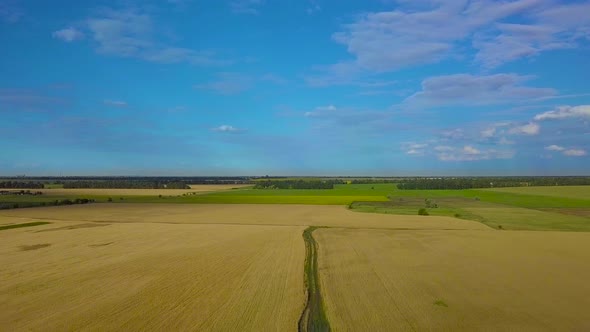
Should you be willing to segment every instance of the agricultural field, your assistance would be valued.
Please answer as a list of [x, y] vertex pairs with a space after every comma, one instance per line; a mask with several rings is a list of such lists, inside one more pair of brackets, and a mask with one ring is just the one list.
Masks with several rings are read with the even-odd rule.
[[590, 233], [478, 231], [420, 230], [358, 230], [360, 229], [316, 229], [313, 234], [319, 245], [319, 275], [326, 316], [334, 331], [427, 331], [431, 330], [454, 331], [488, 330], [493, 331], [542, 331], [546, 330], [583, 331], [590, 329], [587, 312], [590, 301], [590, 287], [587, 282], [590, 277]]
[[485, 190], [498, 192], [503, 193], [508, 193], [521, 194], [545, 196], [556, 197], [563, 197], [575, 199], [581, 199], [590, 200], [590, 186], [541, 186], [537, 187], [517, 187], [501, 188], [485, 189]]
[[[114, 215], [111, 222], [96, 223], [76, 220], [65, 221], [53, 220], [48, 224], [0, 231], [0, 308], [0, 324], [3, 330], [250, 330], [272, 330], [283, 331], [296, 330], [298, 320], [304, 305], [303, 265], [305, 252], [301, 236], [304, 227], [294, 226], [290, 227], [200, 224], [118, 223]], [[21, 219], [1, 217], [0, 223], [21, 222]], [[127, 214], [122, 205], [121, 215]], [[68, 208], [55, 206], [56, 210]]]
[[[590, 217], [572, 213], [590, 209], [590, 200], [581, 197], [557, 197], [485, 190], [399, 190], [392, 184], [371, 185], [339, 185], [329, 190], [283, 190], [240, 188], [193, 195], [123, 195], [109, 203], [101, 200], [91, 204], [0, 210], [0, 307], [0, 325], [10, 330], [237, 330], [353, 330], [588, 330], [585, 310], [589, 305], [587, 281], [590, 277]], [[43, 196], [19, 197], [34, 200]], [[429, 215], [417, 215], [420, 208]]]

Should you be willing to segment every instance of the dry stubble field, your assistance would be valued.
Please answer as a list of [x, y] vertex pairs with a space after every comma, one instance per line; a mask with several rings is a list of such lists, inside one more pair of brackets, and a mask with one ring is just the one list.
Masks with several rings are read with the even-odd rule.
[[[0, 237], [0, 324], [3, 330], [155, 330], [159, 331], [202, 330], [223, 330], [280, 331], [295, 330], [305, 300], [303, 276], [304, 248], [301, 238], [303, 227], [139, 223], [96, 223], [74, 220], [58, 221], [48, 225], [1, 231]], [[7, 224], [11, 218], [2, 217], [0, 223]]]
[[482, 331], [590, 331], [590, 318], [588, 311], [590, 304], [590, 233], [512, 231], [461, 231], [419, 230], [407, 231], [332, 229], [318, 229], [313, 233], [319, 245], [320, 280], [328, 318], [334, 331]]
[[69, 206], [0, 211], [0, 225], [40, 221], [52, 222], [48, 225], [0, 231], [0, 302], [0, 325], [10, 330], [64, 330], [79, 329], [102, 330], [295, 330], [305, 302], [303, 271], [305, 249], [301, 234], [307, 225], [330, 226], [313, 232], [319, 247], [319, 276], [328, 320], [334, 330], [587, 330], [590, 287], [590, 233], [498, 231], [476, 222], [451, 218], [354, 213], [341, 206], [282, 205], [239, 205], [95, 204], [86, 206]]

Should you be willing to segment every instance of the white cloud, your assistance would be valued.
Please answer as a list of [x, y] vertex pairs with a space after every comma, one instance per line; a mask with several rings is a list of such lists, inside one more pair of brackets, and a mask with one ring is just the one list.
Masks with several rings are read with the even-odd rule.
[[477, 155], [481, 154], [480, 150], [477, 149], [471, 146], [464, 146], [463, 148], [463, 152], [468, 155]]
[[503, 145], [509, 145], [514, 144], [514, 141], [508, 140], [507, 138], [503, 137], [502, 136], [498, 142], [498, 144]]
[[439, 160], [444, 161], [476, 161], [481, 160], [504, 159], [514, 158], [515, 152], [511, 150], [479, 149], [469, 145], [461, 147], [444, 147], [444, 149], [438, 149], [436, 155]]
[[307, 111], [303, 115], [308, 118], [320, 121], [332, 122], [333, 123], [342, 126], [349, 126], [360, 128], [359, 125], [370, 125], [368, 126], [377, 125], [385, 126], [387, 125], [385, 121], [391, 116], [388, 112], [381, 111], [359, 110], [348, 108], [337, 108], [336, 106], [329, 104], [331, 105], [321, 106], [317, 107], [311, 111]]
[[532, 122], [529, 123], [524, 125], [512, 127], [509, 131], [510, 134], [525, 135], [537, 135], [540, 131], [540, 125], [536, 123]]
[[515, 74], [497, 74], [485, 76], [479, 76], [467, 74], [457, 74], [451, 75], [431, 77], [422, 81], [422, 90], [405, 99], [405, 103], [414, 104], [459, 105], [476, 105], [513, 102], [520, 100], [556, 95], [558, 92], [550, 88], [537, 88], [524, 86], [523, 83], [531, 77], [522, 76]]
[[427, 154], [427, 149], [429, 146], [429, 144], [425, 143], [408, 142], [404, 142], [403, 144], [402, 142], [402, 148], [405, 152], [407, 155], [418, 156], [423, 156]]
[[497, 31], [499, 31], [497, 35], [491, 34], [490, 35], [482, 34], [474, 40], [473, 44], [479, 51], [474, 59], [485, 67], [490, 68], [496, 67], [504, 63], [527, 57], [531, 57], [537, 55], [543, 51], [575, 47], [575, 43], [571, 40], [564, 39], [558, 35], [561, 30], [555, 26], [538, 24], [534, 25], [500, 23], [495, 25]]
[[406, 154], [411, 155], [424, 155], [424, 151], [422, 150], [415, 149], [411, 149], [407, 151], [406, 150]]
[[580, 149], [569, 149], [564, 151], [563, 150], [563, 154], [567, 156], [576, 157], [584, 156], [588, 153], [584, 150]]
[[107, 55], [138, 58], [147, 61], [166, 64], [175, 63], [188, 63], [196, 65], [225, 65], [231, 63], [230, 61], [217, 59], [213, 52], [205, 50], [196, 50], [168, 45], [157, 41], [155, 37], [157, 30], [151, 16], [136, 10], [119, 10], [105, 9], [94, 17], [89, 18], [85, 22], [89, 34], [96, 43], [98, 52]]
[[496, 132], [496, 128], [494, 127], [490, 127], [481, 131], [481, 136], [484, 138], [490, 138], [494, 136]]
[[457, 128], [456, 129], [444, 131], [440, 134], [444, 139], [457, 140], [462, 138], [465, 137], [465, 133], [464, 133], [463, 129]]
[[572, 148], [568, 148], [561, 146], [553, 144], [545, 147], [545, 150], [559, 152], [566, 156], [573, 157], [579, 157], [584, 156], [588, 153], [586, 151], [582, 149]]
[[454, 149], [453, 147], [449, 146], [437, 146], [433, 148], [435, 151], [440, 152], [453, 151]]
[[53, 37], [61, 40], [66, 42], [70, 42], [82, 39], [84, 38], [84, 33], [72, 27], [69, 27], [64, 29], [58, 30], [52, 33]]
[[[480, 131], [480, 137], [486, 140], [491, 140], [495, 138], [506, 134], [506, 128], [512, 124], [506, 121], [504, 122], [497, 122], [490, 125], [486, 128]], [[512, 144], [507, 141], [505, 137], [501, 137], [500, 141], [505, 143], [499, 143], [502, 144]]]
[[234, 14], [245, 14], [256, 15], [260, 13], [258, 7], [262, 4], [263, 0], [237, 0], [230, 2], [230, 8]]
[[[346, 46], [348, 52], [355, 57], [354, 63], [361, 68], [378, 72], [395, 70], [416, 65], [436, 62], [449, 58], [457, 58], [465, 43], [471, 43], [477, 52], [474, 60], [489, 69], [507, 62], [536, 55], [544, 51], [558, 49], [577, 47], [576, 40], [586, 38], [590, 35], [590, 23], [585, 14], [590, 12], [590, 3], [564, 4], [542, 0], [495, 1], [491, 0], [465, 1], [458, 0], [446, 1], [438, 1], [396, 1], [396, 9], [391, 11], [373, 12], [357, 16], [352, 23], [344, 25], [341, 30], [332, 36], [335, 41]], [[526, 23], [514, 24], [516, 20]]]
[[230, 125], [221, 125], [217, 127], [211, 129], [212, 131], [229, 133], [233, 133], [238, 132], [243, 130]]
[[551, 151], [561, 151], [565, 150], [565, 148], [561, 146], [555, 145], [548, 145], [550, 146], [546, 146], [545, 149]]
[[306, 11], [308, 15], [312, 15], [321, 11], [321, 7], [315, 0], [311, 0], [309, 3], [307, 8]]
[[105, 100], [102, 102], [106, 105], [116, 107], [126, 107], [128, 106], [127, 102], [123, 101], [111, 100]]
[[580, 105], [578, 106], [560, 106], [553, 110], [538, 114], [533, 118], [538, 121], [547, 120], [573, 118], [590, 118], [590, 105]]

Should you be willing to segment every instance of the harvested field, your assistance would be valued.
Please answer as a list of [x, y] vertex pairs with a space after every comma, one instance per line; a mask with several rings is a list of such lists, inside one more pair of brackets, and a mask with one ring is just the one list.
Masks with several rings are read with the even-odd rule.
[[349, 210], [342, 206], [282, 205], [202, 204], [195, 205], [181, 204], [127, 204], [123, 203], [111, 204], [99, 204], [7, 210], [0, 211], [0, 216], [9, 216], [15, 218], [20, 222], [36, 220], [88, 221], [112, 223], [176, 223], [221, 224], [274, 225], [303, 226], [321, 226], [365, 228], [419, 229], [456, 229], [491, 230], [491, 228], [479, 223], [450, 217], [389, 215], [357, 213]]
[[82, 330], [154, 330], [158, 331], [213, 330], [295, 331], [305, 300], [303, 276], [304, 246], [301, 236], [304, 227], [168, 224], [107, 224], [103, 227], [74, 227], [86, 222], [76, 221], [61, 221], [48, 225], [8, 230], [0, 233], [0, 326], [6, 331], [43, 330], [61, 331]]
[[423, 331], [430, 330], [453, 331], [528, 331], [556, 330], [567, 331], [585, 331], [590, 329], [587, 310], [590, 305], [590, 286], [587, 282], [590, 278], [590, 233], [482, 231], [454, 231], [317, 229], [313, 234], [319, 246], [319, 278], [328, 320], [334, 331]]
[[[8, 330], [275, 330], [296, 331], [299, 325], [328, 324], [334, 330], [466, 330], [589, 330], [586, 310], [590, 305], [590, 285], [590, 233], [563, 232], [499, 231], [477, 222], [447, 217], [358, 213], [341, 206], [208, 204], [109, 204], [105, 203], [0, 211], [0, 225], [11, 225], [44, 222], [33, 227], [10, 228], [0, 232], [0, 305], [0, 325]], [[309, 228], [307, 234], [303, 233], [307, 226], [327, 226], [331, 228]], [[306, 244], [309, 256], [305, 265]]]

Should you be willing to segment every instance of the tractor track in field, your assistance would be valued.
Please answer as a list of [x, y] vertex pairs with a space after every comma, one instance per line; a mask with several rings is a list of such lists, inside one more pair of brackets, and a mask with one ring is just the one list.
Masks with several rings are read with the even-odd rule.
[[325, 308], [320, 290], [317, 251], [318, 253], [318, 245], [312, 235], [313, 231], [319, 227], [311, 226], [304, 230], [303, 235], [306, 251], [305, 265], [304, 268], [305, 282], [307, 294], [306, 303], [298, 323], [298, 331], [302, 332], [321, 331], [330, 331], [330, 326], [325, 313]]

